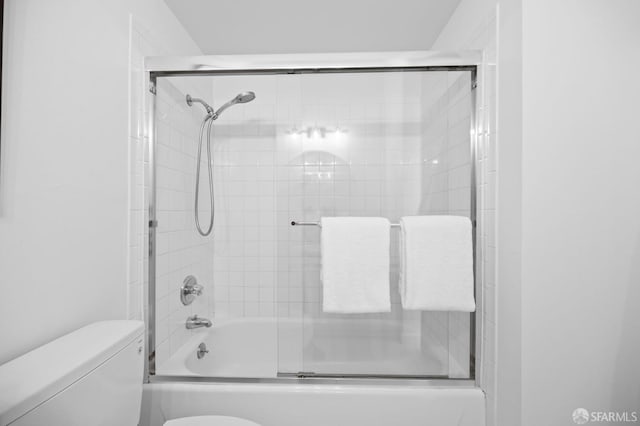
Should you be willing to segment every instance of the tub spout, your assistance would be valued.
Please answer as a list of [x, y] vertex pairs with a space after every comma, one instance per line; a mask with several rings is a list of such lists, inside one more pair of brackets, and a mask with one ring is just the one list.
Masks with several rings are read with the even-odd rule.
[[204, 327], [208, 327], [207, 328], [212, 326], [212, 322], [208, 319], [204, 318], [200, 318], [196, 315], [187, 318], [186, 324], [186, 328], [188, 329], [192, 329]]

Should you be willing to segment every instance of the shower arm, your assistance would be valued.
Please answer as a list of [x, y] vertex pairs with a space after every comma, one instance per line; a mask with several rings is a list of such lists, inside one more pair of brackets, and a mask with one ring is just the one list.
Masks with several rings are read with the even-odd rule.
[[187, 94], [186, 97], [186, 101], [187, 105], [192, 106], [194, 102], [202, 104], [203, 106], [206, 110], [208, 115], [210, 115], [213, 119], [217, 119], [218, 113], [214, 112], [213, 108], [209, 105], [203, 100], [199, 98], [194, 98]]

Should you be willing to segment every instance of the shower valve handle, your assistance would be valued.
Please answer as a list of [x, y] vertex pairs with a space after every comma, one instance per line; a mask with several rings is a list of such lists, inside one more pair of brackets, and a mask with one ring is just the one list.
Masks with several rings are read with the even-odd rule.
[[194, 285], [194, 286], [188, 289], [185, 289], [185, 292], [189, 292], [187, 293], [190, 294], [198, 296], [202, 295], [203, 291], [203, 287], [201, 285], [197, 284]]
[[202, 295], [204, 288], [198, 284], [196, 279], [193, 275], [189, 275], [184, 279], [183, 284], [180, 290], [180, 298], [182, 303], [186, 306], [192, 303], [196, 296]]

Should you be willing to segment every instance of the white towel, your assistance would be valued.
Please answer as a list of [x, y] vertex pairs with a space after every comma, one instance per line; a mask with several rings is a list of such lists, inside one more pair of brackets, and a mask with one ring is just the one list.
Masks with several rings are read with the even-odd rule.
[[390, 312], [389, 262], [390, 224], [387, 219], [371, 217], [322, 217], [321, 222], [321, 244], [323, 295], [323, 312], [344, 313]]
[[400, 291], [402, 304], [405, 309], [437, 311], [458, 311], [475, 312], [472, 238], [471, 223], [468, 218], [459, 216], [413, 216], [401, 218], [400, 253]]

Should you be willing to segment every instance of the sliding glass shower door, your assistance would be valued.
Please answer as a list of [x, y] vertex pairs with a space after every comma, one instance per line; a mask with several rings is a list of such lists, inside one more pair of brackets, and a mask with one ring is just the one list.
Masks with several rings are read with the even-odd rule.
[[[254, 73], [239, 75], [169, 75], [157, 77], [156, 112], [158, 220], [155, 267], [156, 374], [238, 378], [322, 377], [463, 378], [472, 377], [473, 313], [409, 311], [401, 307], [398, 290], [398, 228], [391, 228], [390, 313], [336, 314], [322, 312], [322, 259], [320, 249], [321, 229], [315, 225], [292, 226], [292, 222], [318, 222], [321, 218], [334, 216], [385, 217], [395, 224], [403, 216], [439, 214], [473, 217], [473, 165], [471, 131], [473, 124], [472, 68], [455, 69], [373, 69], [360, 72]], [[207, 238], [197, 234], [193, 220], [196, 158], [199, 128], [207, 110], [200, 105], [186, 105], [186, 95], [205, 99], [215, 109], [240, 92], [255, 91], [255, 100], [226, 110], [212, 124], [211, 143], [215, 208], [213, 231]], [[205, 291], [186, 307], [176, 299], [187, 276], [194, 275]], [[200, 215], [205, 219], [208, 211], [206, 155], [201, 161]], [[185, 321], [194, 315], [212, 320], [212, 326], [186, 330]], [[202, 342], [210, 351], [195, 357]]]
[[392, 309], [390, 313], [354, 314], [332, 314], [322, 312], [320, 228], [316, 226], [289, 226], [292, 221], [317, 222], [322, 216], [363, 216], [384, 217], [395, 223], [403, 216], [432, 214], [471, 215], [471, 77], [469, 72], [379, 72], [371, 73], [301, 75], [287, 78], [282, 84], [292, 96], [281, 101], [290, 104], [289, 127], [283, 128], [280, 152], [289, 150], [288, 161], [278, 163], [277, 182], [278, 202], [286, 203], [287, 209], [279, 209], [278, 233], [287, 239], [278, 241], [279, 256], [278, 285], [287, 302], [278, 316], [281, 331], [285, 336], [281, 340], [280, 374], [322, 377], [349, 376], [429, 377], [469, 377], [471, 331], [469, 313], [406, 311], [400, 304], [398, 289], [398, 228], [391, 228], [391, 263], [390, 286]]

